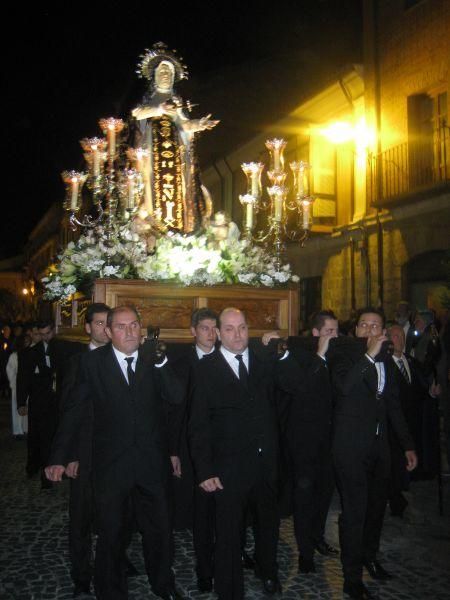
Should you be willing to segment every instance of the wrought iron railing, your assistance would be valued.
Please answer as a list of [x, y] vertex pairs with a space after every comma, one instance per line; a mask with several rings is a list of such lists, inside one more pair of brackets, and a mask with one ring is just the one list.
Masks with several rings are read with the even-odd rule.
[[377, 155], [369, 155], [368, 160], [368, 195], [371, 204], [378, 205], [390, 202], [401, 196], [418, 192], [445, 183], [450, 183], [450, 131], [448, 126], [444, 123], [435, 133], [434, 139], [409, 143], [405, 143], [389, 149]]

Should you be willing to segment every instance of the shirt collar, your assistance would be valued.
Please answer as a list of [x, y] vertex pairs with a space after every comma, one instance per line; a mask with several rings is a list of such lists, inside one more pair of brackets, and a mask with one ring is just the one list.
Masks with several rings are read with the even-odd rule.
[[131, 355], [127, 355], [117, 349], [113, 346], [112, 347], [112, 348], [117, 359], [120, 365], [127, 357], [131, 356], [136, 360], [137, 360], [138, 354], [138, 350], [137, 350], [133, 353]]
[[222, 345], [221, 344], [220, 349], [220, 350], [224, 356], [228, 361], [230, 361], [235, 358], [236, 355], [241, 354], [243, 354], [242, 355], [244, 359], [248, 359], [248, 346], [242, 353], [239, 352], [235, 353], [230, 351], [227, 349]]
[[211, 354], [215, 351], [215, 349], [214, 345], [210, 352], [206, 352], [201, 349], [197, 344], [195, 347], [195, 348], [198, 358], [202, 360], [203, 356]]

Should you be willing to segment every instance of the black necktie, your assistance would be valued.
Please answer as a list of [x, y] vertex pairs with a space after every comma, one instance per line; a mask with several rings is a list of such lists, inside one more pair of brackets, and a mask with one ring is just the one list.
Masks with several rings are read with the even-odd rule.
[[125, 359], [127, 363], [127, 370], [128, 382], [130, 387], [134, 384], [135, 378], [135, 373], [132, 368], [133, 360], [134, 362], [134, 357], [126, 357]]
[[402, 358], [401, 358], [397, 360], [397, 365], [400, 371], [407, 382], [408, 383], [410, 383], [410, 379], [406, 368], [404, 362]]
[[246, 367], [243, 361], [243, 356], [239, 354], [235, 355], [235, 360], [238, 360], [239, 366], [239, 379], [246, 389], [247, 387], [248, 389], [248, 372]]

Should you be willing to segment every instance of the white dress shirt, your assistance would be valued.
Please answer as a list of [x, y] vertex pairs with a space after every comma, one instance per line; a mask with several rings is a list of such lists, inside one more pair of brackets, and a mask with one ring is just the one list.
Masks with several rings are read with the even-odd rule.
[[239, 379], [239, 361], [235, 358], [237, 354], [242, 354], [243, 358], [243, 363], [249, 372], [249, 353], [247, 348], [241, 353], [235, 353], [231, 352], [225, 348], [222, 344], [220, 347], [220, 351], [224, 357], [227, 362], [230, 366], [238, 379]]
[[205, 352], [197, 345], [196, 344], [195, 348], [198, 358], [201, 359], [205, 356], [206, 356], [213, 353], [215, 351], [215, 347], [213, 345], [213, 347], [209, 352]]
[[118, 350], [113, 346], [112, 347], [115, 355], [124, 376], [128, 384], [128, 377], [127, 370], [128, 364], [125, 358], [133, 357], [133, 361], [130, 366], [135, 373], [136, 367], [136, 363], [138, 355], [138, 350], [131, 354], [132, 355], [127, 355], [123, 353]]

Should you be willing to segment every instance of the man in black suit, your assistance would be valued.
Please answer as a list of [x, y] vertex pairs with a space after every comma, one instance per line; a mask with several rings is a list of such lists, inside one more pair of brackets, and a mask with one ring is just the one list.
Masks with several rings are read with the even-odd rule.
[[79, 349], [78, 345], [55, 338], [55, 327], [53, 321], [49, 320], [38, 323], [38, 330], [41, 340], [21, 355], [18, 363], [17, 386], [17, 402], [19, 414], [28, 414], [29, 428], [27, 441], [28, 445], [28, 459], [27, 470], [29, 477], [41, 469], [41, 484], [42, 488], [52, 487], [44, 473], [44, 469], [48, 462], [52, 441], [57, 427], [59, 407], [58, 402], [61, 382], [63, 378], [64, 370], [71, 355]]
[[341, 554], [344, 576], [344, 590], [350, 597], [358, 600], [373, 597], [362, 582], [362, 570], [364, 565], [372, 577], [381, 580], [389, 578], [389, 574], [376, 559], [387, 498], [390, 472], [390, 457], [387, 424], [388, 418], [406, 454], [407, 470], [413, 470], [418, 463], [400, 406], [391, 361], [383, 362], [382, 345], [386, 340], [384, 325], [384, 315], [376, 309], [368, 308], [359, 312], [355, 337], [367, 339], [364, 349], [358, 357], [346, 352], [336, 353], [331, 366], [333, 379], [336, 389], [336, 405], [334, 415], [333, 457], [338, 488], [341, 496], [342, 510], [339, 523]]
[[[161, 364], [158, 355], [141, 348], [141, 326], [137, 312], [133, 307], [125, 306], [109, 310], [106, 331], [111, 343], [81, 356], [78, 381], [66, 404], [61, 428], [66, 434], [66, 447], [71, 447], [79, 429], [89, 414], [92, 449], [92, 476], [98, 536], [97, 542], [94, 579], [97, 598], [104, 600], [123, 600], [128, 597], [126, 575], [123, 567], [129, 528], [129, 507], [132, 502], [138, 527], [142, 535], [145, 564], [150, 584], [154, 593], [165, 600], [181, 598], [175, 588], [171, 567], [172, 557], [170, 506], [170, 467], [166, 402], [182, 402], [182, 392], [174, 373], [165, 359]], [[60, 480], [65, 468], [62, 448], [60, 461], [57, 454], [53, 454], [54, 464], [47, 469], [47, 476], [54, 481]]]
[[[53, 454], [61, 460], [65, 451], [66, 457], [62, 461], [65, 466], [65, 473], [70, 479], [69, 518], [69, 550], [71, 562], [71, 575], [74, 585], [74, 598], [84, 593], [89, 593], [92, 575], [91, 563], [92, 545], [92, 534], [94, 514], [91, 475], [91, 434], [90, 421], [86, 413], [85, 421], [79, 431], [72, 448], [67, 448], [64, 429], [58, 428], [53, 442], [51, 455], [49, 460], [50, 464], [54, 464]], [[62, 391], [61, 414], [65, 412], [66, 402], [70, 407], [70, 395], [77, 383], [82, 353], [95, 350], [107, 344], [109, 340], [106, 331], [107, 312], [111, 309], [104, 303], [92, 303], [87, 308], [85, 318], [85, 330], [89, 338], [89, 343], [80, 348], [80, 352], [72, 358], [69, 365], [62, 384]]]
[[290, 395], [290, 402], [286, 430], [288, 449], [293, 471], [293, 512], [295, 533], [299, 552], [299, 573], [315, 572], [314, 555], [315, 550], [326, 556], [336, 556], [339, 552], [325, 542], [324, 536], [326, 521], [334, 487], [331, 456], [331, 425], [333, 404], [331, 384], [326, 356], [330, 339], [338, 336], [338, 322], [333, 312], [324, 310], [317, 313], [312, 320], [312, 335], [318, 339], [317, 349], [307, 348], [300, 343], [304, 338], [289, 338], [289, 357], [277, 363], [277, 386]]
[[216, 540], [214, 560], [214, 586], [220, 600], [238, 600], [244, 597], [244, 586], [241, 556], [241, 541], [246, 508], [250, 505], [256, 517], [255, 529], [255, 554], [258, 572], [266, 592], [273, 594], [281, 589], [278, 579], [276, 557], [279, 523], [277, 504], [277, 470], [278, 448], [277, 421], [273, 390], [273, 366], [248, 350], [248, 328], [244, 314], [236, 308], [226, 308], [220, 315], [218, 332], [221, 343], [220, 348], [200, 362], [195, 372], [188, 430], [188, 434], [197, 482], [205, 492], [214, 494], [215, 507]]
[[[429, 432], [424, 426], [424, 418], [425, 407], [428, 415], [434, 407], [437, 415], [437, 397], [441, 389], [434, 383], [430, 386], [421, 371], [420, 366], [415, 359], [404, 354], [405, 340], [403, 328], [398, 325], [392, 325], [388, 330], [388, 335], [393, 345], [393, 354], [391, 359], [395, 366], [394, 373], [399, 392], [400, 403], [410, 433], [414, 443], [418, 459], [418, 468], [413, 472], [414, 478], [424, 476], [427, 466], [424, 462], [423, 449], [429, 446], [428, 434], [436, 435], [437, 425], [433, 431]], [[389, 494], [389, 503], [392, 514], [401, 517], [408, 504], [402, 492], [409, 488], [410, 475], [406, 469], [403, 453], [397, 437], [390, 427], [391, 457], [391, 478]]]
[[193, 372], [201, 360], [214, 352], [217, 338], [216, 328], [218, 321], [218, 314], [207, 308], [198, 308], [191, 314], [191, 333], [194, 338], [195, 344], [188, 347], [186, 352], [174, 362], [174, 368], [183, 383], [183, 387], [185, 391], [185, 402], [180, 406], [175, 406], [170, 415], [170, 426], [172, 433], [171, 452], [177, 456], [171, 456], [174, 469], [174, 474], [180, 477], [179, 481], [174, 480], [175, 492], [175, 504], [180, 510], [187, 505], [193, 512], [192, 527], [193, 541], [196, 559], [197, 585], [199, 591], [203, 593], [212, 591], [213, 585], [213, 556], [215, 537], [214, 514], [214, 500], [212, 496], [198, 486], [193, 484], [192, 468], [187, 446], [186, 429], [186, 409], [188, 405], [192, 386]]

